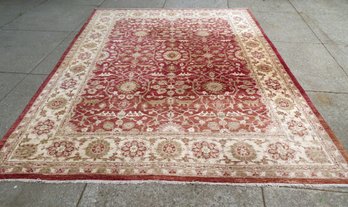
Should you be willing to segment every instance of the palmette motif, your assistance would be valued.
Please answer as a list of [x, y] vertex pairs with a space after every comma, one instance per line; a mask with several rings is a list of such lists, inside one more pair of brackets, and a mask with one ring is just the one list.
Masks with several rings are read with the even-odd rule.
[[0, 153], [0, 174], [91, 175], [98, 174], [121, 176], [155, 175], [163, 176], [238, 178], [279, 178], [348, 179], [347, 162], [297, 88], [252, 18], [246, 10], [97, 10], [45, 87], [14, 130], [10, 134]]

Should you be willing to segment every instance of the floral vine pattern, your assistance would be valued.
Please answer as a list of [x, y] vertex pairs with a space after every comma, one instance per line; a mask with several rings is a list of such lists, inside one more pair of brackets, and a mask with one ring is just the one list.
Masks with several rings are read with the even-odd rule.
[[97, 10], [62, 61], [48, 83], [9, 136], [0, 151], [0, 175], [5, 174], [85, 175], [98, 174], [125, 176], [157, 175], [162, 176], [252, 178], [297, 178], [348, 179], [347, 162], [297, 88], [247, 10], [223, 10]]

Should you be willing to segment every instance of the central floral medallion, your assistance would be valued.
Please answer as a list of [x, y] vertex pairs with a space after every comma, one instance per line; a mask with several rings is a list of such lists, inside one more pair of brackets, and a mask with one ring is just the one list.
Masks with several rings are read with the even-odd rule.
[[222, 83], [214, 81], [210, 81], [204, 84], [204, 88], [209, 92], [214, 93], [218, 93], [223, 91], [225, 87], [226, 86]]
[[119, 89], [121, 92], [128, 93], [134, 92], [138, 87], [138, 84], [136, 82], [132, 81], [127, 81], [125, 82], [124, 82], [119, 85]]
[[176, 51], [168, 51], [164, 53], [163, 56], [166, 60], [172, 60], [170, 61], [178, 60], [182, 57], [181, 56], [180, 52]]
[[210, 35], [210, 32], [206, 30], [200, 30], [196, 32], [196, 35], [200, 36], [205, 37]]
[[134, 35], [139, 37], [143, 37], [148, 35], [148, 32], [146, 31], [138, 31], [134, 33]]

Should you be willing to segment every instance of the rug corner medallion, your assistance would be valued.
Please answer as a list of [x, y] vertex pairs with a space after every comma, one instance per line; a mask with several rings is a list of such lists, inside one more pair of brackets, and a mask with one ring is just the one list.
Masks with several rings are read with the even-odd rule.
[[155, 10], [96, 10], [69, 48], [58, 65], [5, 137], [0, 150], [0, 178], [62, 179], [155, 180], [198, 181], [238, 183], [311, 183], [348, 184], [347, 154], [309, 101], [307, 97], [249, 12], [241, 9], [203, 10]]

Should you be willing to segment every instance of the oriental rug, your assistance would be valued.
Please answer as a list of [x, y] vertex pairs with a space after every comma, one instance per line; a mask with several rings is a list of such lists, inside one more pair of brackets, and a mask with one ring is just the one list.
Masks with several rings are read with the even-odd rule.
[[347, 153], [312, 104], [286, 65], [249, 11], [244, 9], [200, 10], [111, 10], [105, 9], [95, 11], [16, 122], [3, 139], [0, 154], [0, 179], [86, 180], [155, 180], [245, 183], [309, 183], [348, 184]]

